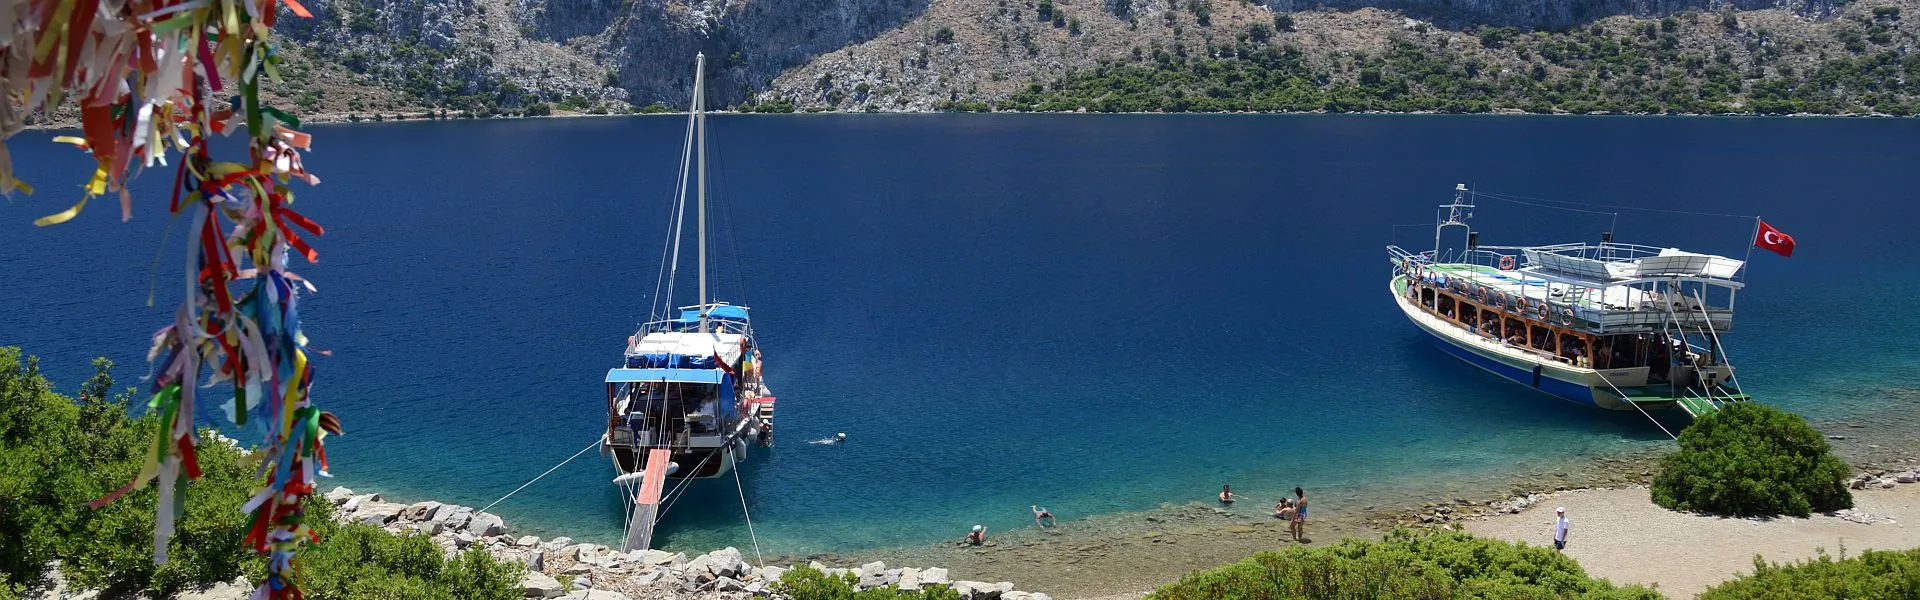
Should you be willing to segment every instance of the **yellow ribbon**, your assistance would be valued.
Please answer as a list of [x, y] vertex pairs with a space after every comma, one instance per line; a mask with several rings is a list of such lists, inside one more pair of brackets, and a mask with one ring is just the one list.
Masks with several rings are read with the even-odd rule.
[[107, 175], [106, 167], [102, 166], [96, 170], [91, 181], [87, 184], [86, 189], [87, 194], [75, 204], [66, 210], [34, 220], [34, 224], [41, 227], [63, 223], [68, 221], [77, 216], [91, 198], [104, 193]]

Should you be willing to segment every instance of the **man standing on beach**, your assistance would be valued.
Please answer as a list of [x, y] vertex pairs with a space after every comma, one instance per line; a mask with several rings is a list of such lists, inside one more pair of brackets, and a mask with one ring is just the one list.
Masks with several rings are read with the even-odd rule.
[[1554, 531], [1554, 545], [1556, 552], [1562, 551], [1565, 546], [1570, 527], [1570, 522], [1566, 516], [1564, 507], [1556, 507], [1556, 521]]

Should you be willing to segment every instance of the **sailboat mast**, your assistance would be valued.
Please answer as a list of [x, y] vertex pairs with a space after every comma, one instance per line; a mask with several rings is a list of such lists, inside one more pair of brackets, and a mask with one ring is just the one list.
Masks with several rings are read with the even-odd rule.
[[705, 143], [704, 92], [704, 53], [697, 53], [696, 58], [696, 76], [693, 103], [694, 114], [696, 121], [698, 184], [697, 212], [699, 275], [698, 293], [699, 317], [699, 333], [708, 333], [707, 259], [706, 188], [707, 180]]

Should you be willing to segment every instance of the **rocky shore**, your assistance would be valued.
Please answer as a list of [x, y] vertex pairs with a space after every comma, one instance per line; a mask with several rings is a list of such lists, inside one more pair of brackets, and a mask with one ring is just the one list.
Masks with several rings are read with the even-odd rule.
[[[730, 547], [695, 556], [658, 550], [618, 551], [599, 544], [577, 543], [566, 537], [513, 536], [500, 516], [466, 507], [427, 501], [405, 504], [384, 501], [379, 494], [357, 494], [349, 488], [335, 487], [324, 496], [336, 506], [335, 520], [376, 526], [396, 534], [430, 535], [446, 553], [462, 552], [477, 546], [502, 561], [522, 563], [527, 569], [522, 581], [527, 599], [626, 600], [634, 598], [708, 600], [779, 596], [773, 585], [793, 566], [752, 566], [737, 548]], [[954, 580], [945, 568], [890, 567], [883, 561], [871, 561], [855, 567], [834, 567], [814, 560], [807, 565], [832, 577], [855, 576], [858, 590], [885, 587], [916, 591], [924, 586], [950, 586], [965, 600], [1051, 600], [1048, 594], [1015, 590], [1014, 583]]]

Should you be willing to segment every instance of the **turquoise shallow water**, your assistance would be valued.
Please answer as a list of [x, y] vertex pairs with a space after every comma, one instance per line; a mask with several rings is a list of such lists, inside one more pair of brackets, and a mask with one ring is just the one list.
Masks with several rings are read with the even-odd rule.
[[[1315, 510], [1339, 514], [1381, 489], [1436, 490], [1603, 453], [1656, 446], [1665, 436], [1640, 416], [1580, 409], [1502, 382], [1428, 347], [1387, 298], [1385, 243], [1419, 247], [1433, 210], [1459, 181], [1497, 192], [1608, 204], [1762, 216], [1800, 240], [1795, 258], [1757, 255], [1730, 348], [1750, 392], [1818, 420], [1878, 414], [1884, 387], [1920, 387], [1920, 324], [1904, 317], [1920, 288], [1920, 266], [1904, 253], [1920, 213], [1907, 199], [1920, 184], [1920, 122], [1902, 120], [1311, 116], [716, 116], [716, 189], [727, 201], [718, 281], [732, 294], [745, 282], [781, 407], [779, 445], [745, 470], [743, 485], [765, 550], [798, 553], [920, 544], [956, 536], [970, 523], [1018, 527], [1035, 501], [1067, 519], [1205, 498], [1224, 481], [1257, 498], [1299, 485], [1326, 495]], [[600, 379], [648, 308], [683, 120], [635, 118], [319, 127], [308, 164], [326, 183], [300, 195], [301, 210], [328, 227], [319, 264], [298, 268], [322, 289], [304, 300], [308, 335], [334, 355], [318, 360], [317, 400], [341, 415], [350, 433], [330, 446], [339, 483], [404, 499], [431, 498], [480, 506], [593, 441], [603, 423]], [[114, 357], [127, 381], [142, 370], [145, 338], [176, 302], [164, 265], [155, 309], [144, 306], [153, 258], [168, 223], [156, 199], [167, 183], [158, 173], [142, 179], [136, 221], [120, 225], [105, 205], [64, 226], [36, 230], [28, 222], [65, 206], [87, 160], [33, 132], [12, 143], [20, 173], [43, 191], [0, 206], [0, 343], [25, 346], [66, 389], [79, 384], [93, 355]], [[621, 511], [605, 461], [591, 453], [494, 509], [523, 529], [612, 541]], [[1618, 222], [1619, 240], [1742, 256], [1751, 221], [1628, 210]], [[700, 485], [669, 514], [664, 540], [671, 547], [747, 546], [739, 500], [729, 482]], [[1486, 202], [1477, 220], [1488, 245], [1595, 239], [1608, 218]], [[804, 440], [848, 432], [845, 446], [805, 445]]]

